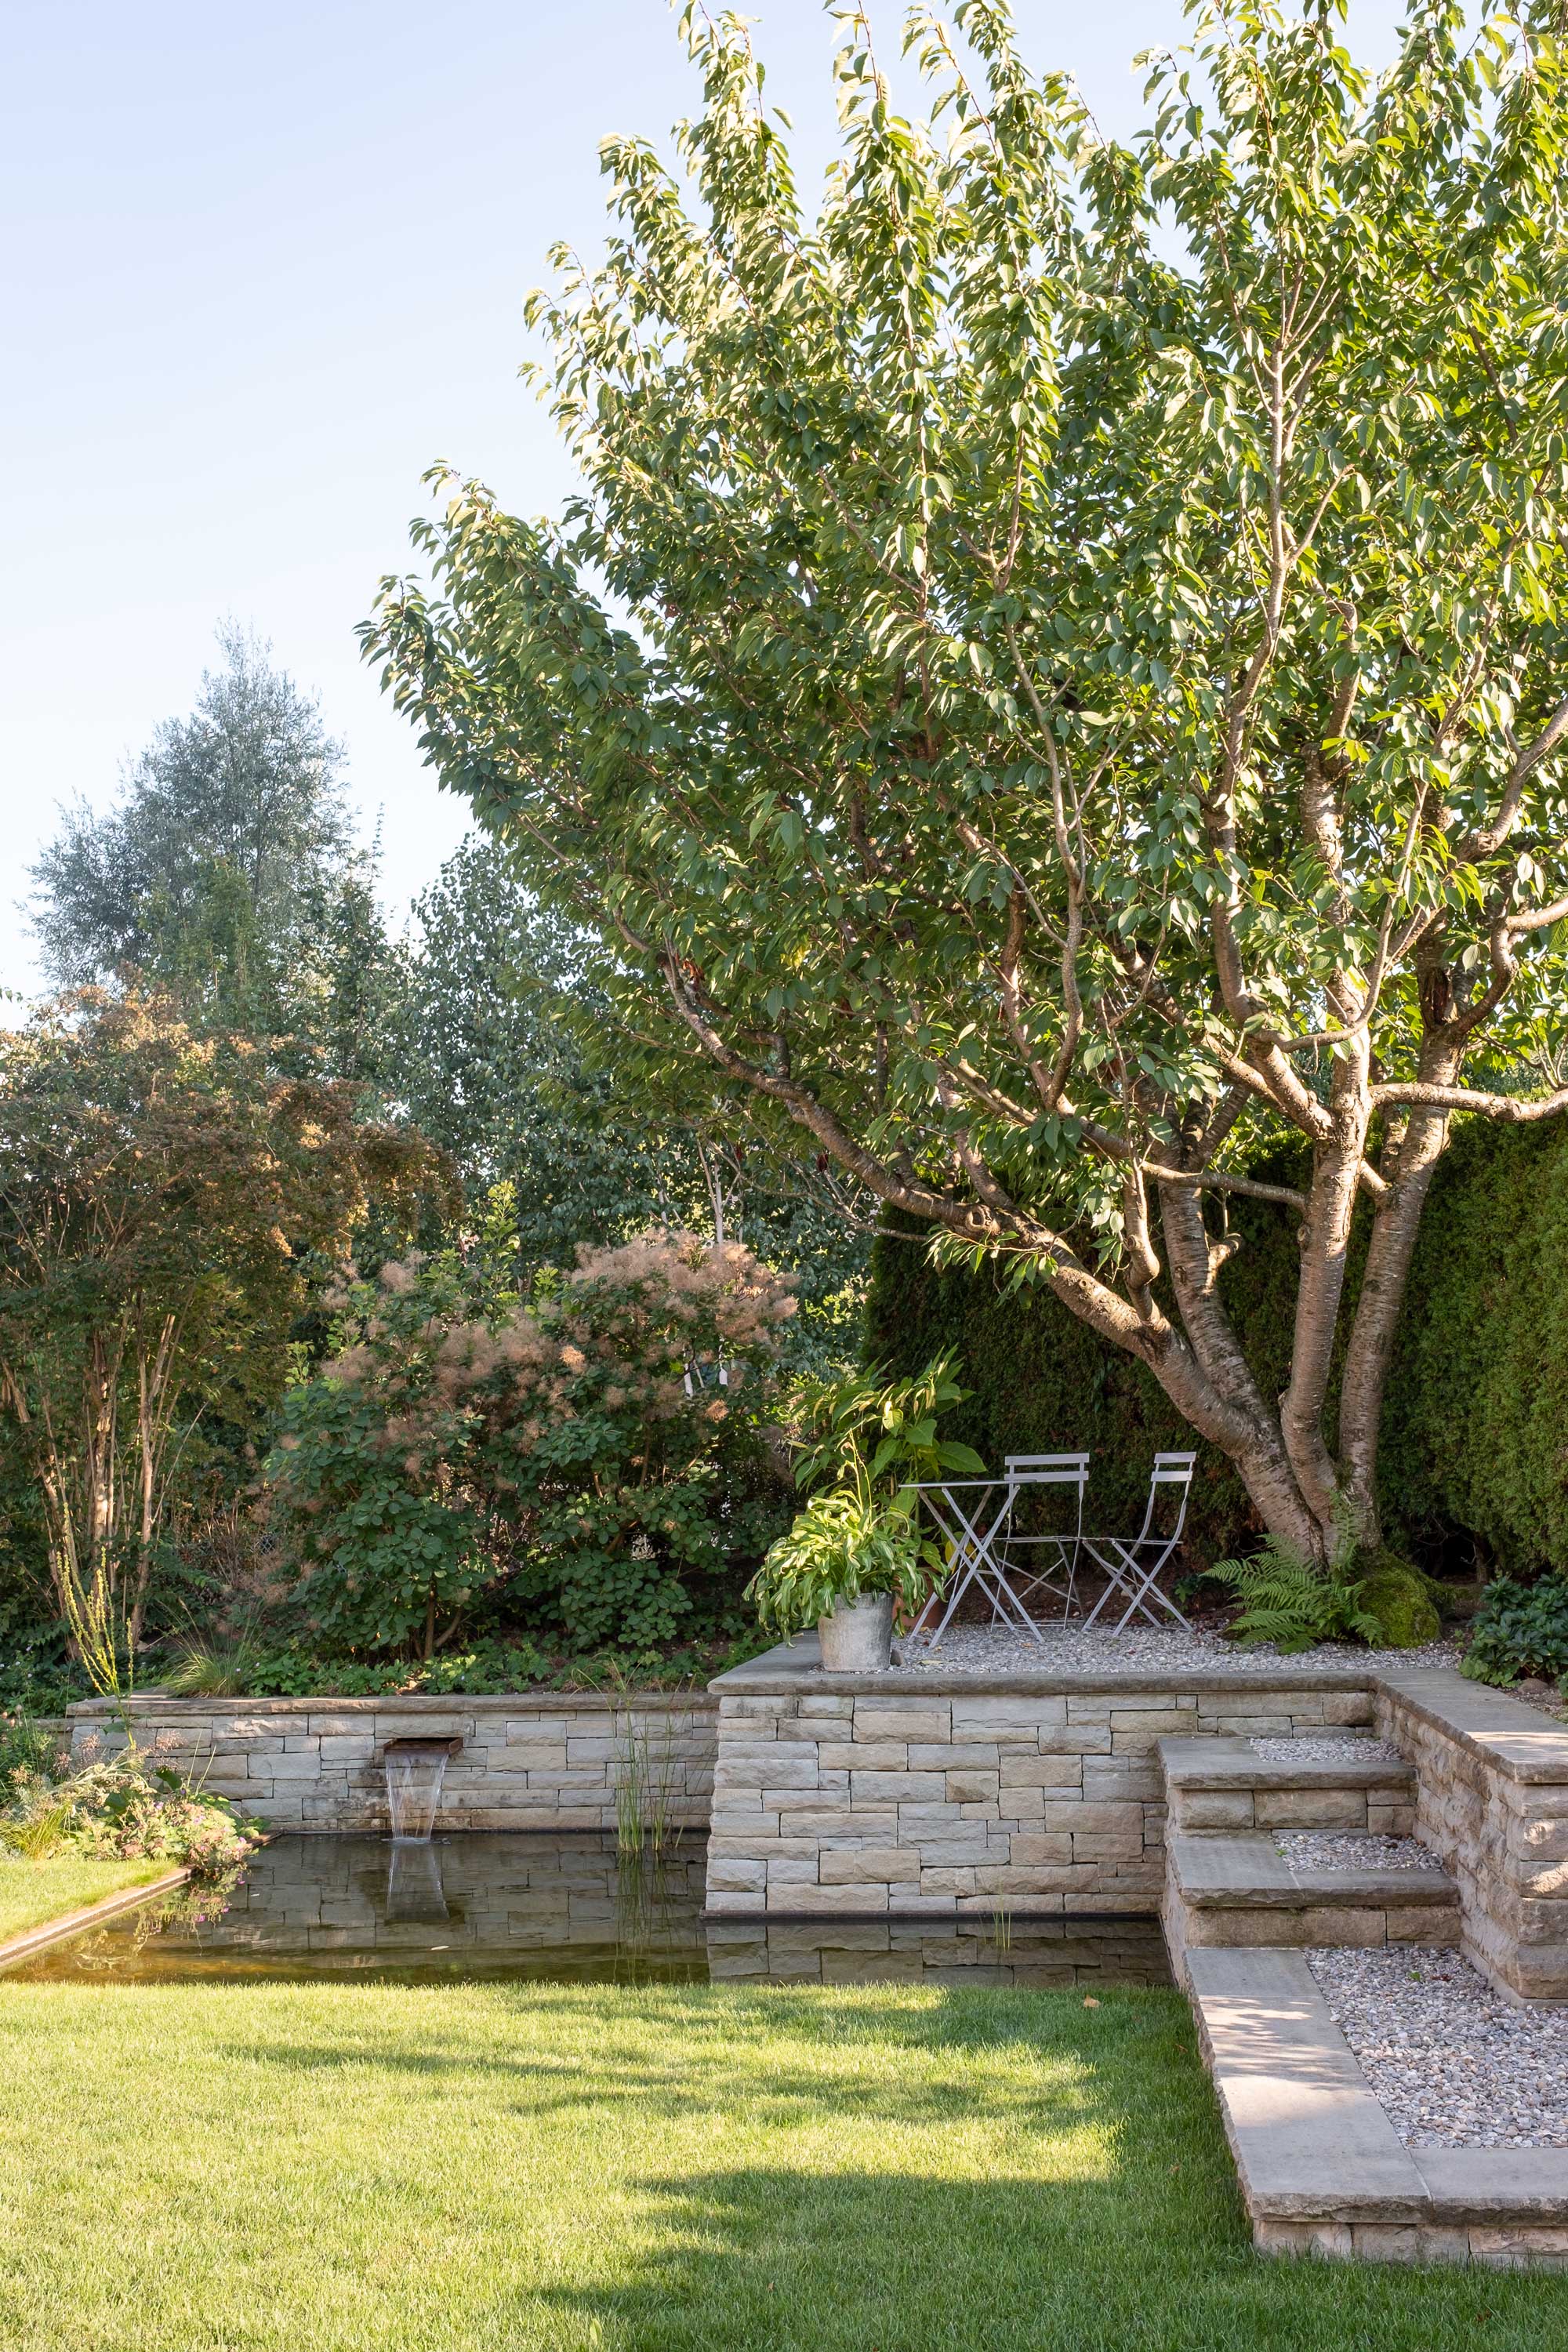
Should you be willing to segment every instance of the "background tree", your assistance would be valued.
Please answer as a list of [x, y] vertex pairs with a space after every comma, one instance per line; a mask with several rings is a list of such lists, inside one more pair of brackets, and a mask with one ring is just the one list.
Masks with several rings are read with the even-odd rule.
[[816, 1172], [748, 1115], [748, 1105], [701, 1066], [617, 1068], [606, 1045], [614, 1013], [591, 968], [595, 940], [567, 915], [542, 902], [489, 841], [480, 835], [463, 843], [414, 907], [418, 936], [404, 955], [384, 1060], [399, 1105], [420, 1130], [450, 1153], [475, 1205], [491, 1196], [487, 1218], [510, 1226], [521, 1272], [549, 1265], [571, 1268], [580, 1244], [616, 1245], [657, 1226], [710, 1230], [719, 1243], [743, 1237], [765, 1260], [795, 1278], [801, 1311], [785, 1336], [792, 1360], [822, 1361], [854, 1347], [875, 1203], [855, 1187], [844, 1188], [858, 1214], [847, 1221]]
[[[366, 641], [448, 785], [468, 794], [542, 898], [597, 934], [596, 975], [646, 1060], [693, 1056], [799, 1127], [838, 1168], [969, 1255], [1001, 1254], [1150, 1369], [1189, 1423], [1233, 1459], [1269, 1530], [1305, 1558], [1376, 1542], [1379, 1402], [1422, 1206], [1454, 1114], [1533, 1120], [1568, 1101], [1537, 1076], [1563, 1033], [1568, 659], [1563, 639], [1566, 103], [1553, 5], [1467, 28], [1448, 0], [1415, 5], [1394, 66], [1373, 86], [1343, 50], [1333, 0], [1195, 6], [1195, 51], [1152, 62], [1153, 124], [1131, 148], [1105, 143], [1062, 77], [1029, 78], [998, 0], [963, 0], [970, 66], [921, 11], [909, 37], [935, 92], [929, 122], [897, 118], [858, 13], [837, 66], [844, 150], [815, 220], [804, 212], [739, 19], [686, 19], [706, 103], [680, 139], [681, 183], [637, 142], [605, 142], [616, 233], [602, 268], [558, 253], [562, 289], [531, 308], [552, 349], [555, 409], [587, 485], [559, 530], [507, 517], [479, 485], [448, 479], [445, 520], [416, 528], [437, 586], [387, 583]], [[1216, 1291], [1236, 1193], [1273, 1201], [1301, 1234], [1288, 1384], [1268, 1396]], [[1293, 1135], [1310, 1154], [1300, 1184], [1248, 1176], [1258, 1145]], [[1346, 1318], [1347, 1240], [1358, 1199], [1373, 1212], [1365, 1277]]]
[[225, 667], [206, 675], [191, 717], [166, 720], [126, 772], [119, 803], [101, 817], [79, 803], [34, 868], [36, 922], [47, 968], [61, 985], [106, 982], [129, 970], [182, 998], [211, 1025], [258, 1036], [299, 1035], [337, 1076], [380, 1076], [379, 1025], [385, 1013], [391, 954], [374, 895], [374, 856], [355, 846], [339, 746], [325, 733], [317, 702], [271, 663], [268, 646], [230, 623], [217, 631]]
[[155, 1569], [203, 1457], [195, 1442], [204, 1422], [244, 1432], [281, 1399], [312, 1254], [344, 1255], [374, 1202], [393, 1232], [413, 1226], [426, 1195], [446, 1182], [438, 1158], [416, 1135], [361, 1125], [353, 1087], [277, 1077], [256, 1045], [193, 1030], [169, 999], [89, 992], [42, 1008], [26, 1028], [0, 1037], [0, 1413], [6, 1450], [37, 1484], [56, 1607], [82, 1650], [135, 1652], [142, 1633]]

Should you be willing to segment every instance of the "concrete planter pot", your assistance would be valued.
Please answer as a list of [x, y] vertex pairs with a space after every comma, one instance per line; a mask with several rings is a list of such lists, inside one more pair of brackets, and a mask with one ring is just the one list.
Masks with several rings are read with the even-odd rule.
[[886, 1671], [889, 1667], [892, 1622], [892, 1596], [889, 1593], [865, 1594], [852, 1601], [839, 1601], [832, 1612], [817, 1619], [823, 1670], [837, 1673], [868, 1673]]

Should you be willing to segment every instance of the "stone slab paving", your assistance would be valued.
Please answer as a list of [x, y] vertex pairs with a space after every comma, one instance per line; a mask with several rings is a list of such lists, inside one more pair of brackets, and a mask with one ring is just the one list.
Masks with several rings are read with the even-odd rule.
[[1276, 1840], [1255, 1832], [1226, 1835], [1174, 1835], [1167, 1840], [1167, 1882], [1163, 1916], [1173, 1954], [1197, 1947], [1305, 1948], [1318, 1944], [1375, 1947], [1412, 1943], [1457, 1944], [1461, 1934], [1456, 1886], [1446, 1872], [1431, 1867], [1332, 1867], [1294, 1863]]

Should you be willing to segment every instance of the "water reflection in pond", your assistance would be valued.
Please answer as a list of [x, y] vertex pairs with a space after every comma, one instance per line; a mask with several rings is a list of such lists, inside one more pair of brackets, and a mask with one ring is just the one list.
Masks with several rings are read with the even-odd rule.
[[340, 1979], [381, 1976], [415, 1983], [483, 1978], [559, 1981], [847, 1980], [879, 1979], [1061, 1987], [1099, 1982], [1168, 1983], [1168, 1966], [1157, 1923], [1140, 1919], [805, 1922], [704, 1921], [704, 1842], [688, 1837], [660, 1853], [622, 1854], [609, 1836], [457, 1834], [416, 1845], [368, 1837], [283, 1837], [259, 1852], [224, 1903], [190, 1895], [121, 1915], [96, 1931], [50, 1948], [10, 1974], [10, 1980]]

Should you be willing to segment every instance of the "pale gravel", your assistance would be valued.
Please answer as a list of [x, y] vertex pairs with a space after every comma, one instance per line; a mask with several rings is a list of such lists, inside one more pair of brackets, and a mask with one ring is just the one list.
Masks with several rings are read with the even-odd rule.
[[1402, 1752], [1390, 1742], [1374, 1738], [1343, 1734], [1326, 1733], [1320, 1735], [1255, 1737], [1249, 1744], [1261, 1760], [1272, 1763], [1304, 1766], [1347, 1763], [1404, 1763]]
[[1244, 1650], [1210, 1633], [1176, 1627], [1131, 1626], [1121, 1633], [1058, 1621], [1042, 1625], [1038, 1642], [1016, 1630], [998, 1626], [951, 1626], [934, 1649], [928, 1636], [908, 1636], [898, 1647], [897, 1661], [906, 1672], [955, 1671], [1004, 1676], [1020, 1673], [1201, 1672], [1221, 1664], [1228, 1670], [1266, 1676], [1280, 1665], [1350, 1675], [1363, 1675], [1373, 1659], [1395, 1663], [1400, 1670], [1458, 1665], [1458, 1646], [1449, 1640], [1398, 1652], [1373, 1652], [1350, 1644], [1326, 1644], [1284, 1658], [1269, 1644]]
[[1413, 1838], [1369, 1833], [1322, 1832], [1299, 1832], [1278, 1837], [1275, 1844], [1293, 1868], [1315, 1870], [1441, 1869], [1438, 1858]]
[[1526, 2009], [1497, 1992], [1455, 1951], [1409, 1946], [1379, 1949], [1310, 1949], [1304, 1956], [1327, 2005], [1404, 2142], [1413, 2147], [1568, 2147], [1568, 2011]]

